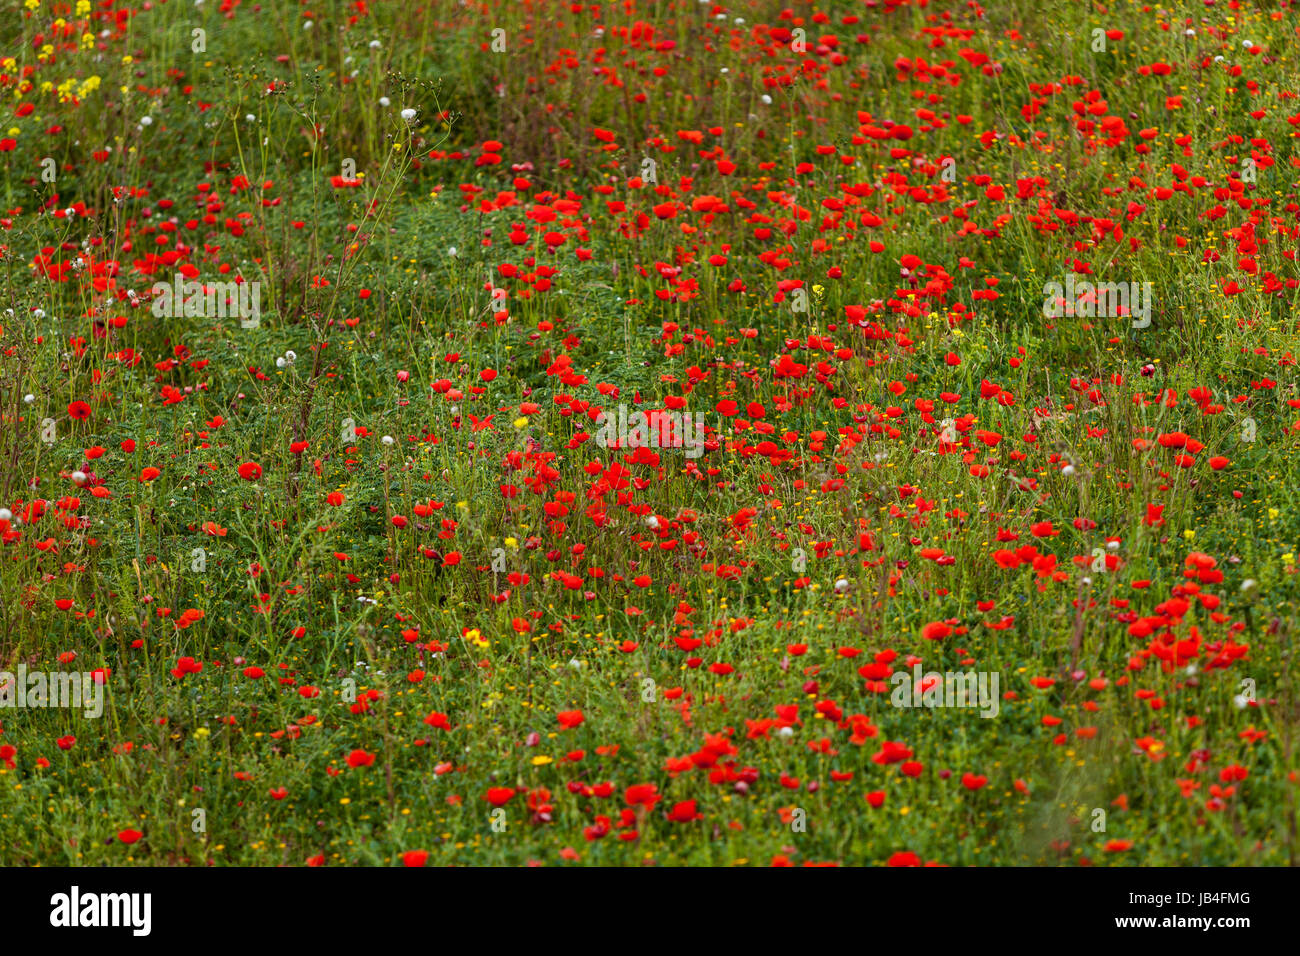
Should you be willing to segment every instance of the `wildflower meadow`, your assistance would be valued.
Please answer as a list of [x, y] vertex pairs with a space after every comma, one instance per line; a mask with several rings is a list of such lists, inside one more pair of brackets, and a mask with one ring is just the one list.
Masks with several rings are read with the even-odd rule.
[[0, 857], [7, 866], [1143, 866], [1284, 866], [1296, 864], [1300, 748], [1294, 653], [1300, 603], [1300, 324], [1300, 13], [1294, 0], [1207, 0], [1195, 3], [927, 0], [8, 0], [0, 11]]

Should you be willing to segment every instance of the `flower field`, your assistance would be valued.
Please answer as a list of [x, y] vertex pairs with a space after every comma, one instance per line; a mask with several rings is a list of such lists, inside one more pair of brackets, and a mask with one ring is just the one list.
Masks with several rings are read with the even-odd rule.
[[0, 21], [0, 863], [51, 866], [877, 866], [1281, 866], [1297, 862], [1300, 724], [1293, 656], [1300, 604], [1300, 324], [1300, 22], [1294, 0], [1209, 0], [1194, 4], [865, 0], [543, 2], [539, 0], [16, 0]]

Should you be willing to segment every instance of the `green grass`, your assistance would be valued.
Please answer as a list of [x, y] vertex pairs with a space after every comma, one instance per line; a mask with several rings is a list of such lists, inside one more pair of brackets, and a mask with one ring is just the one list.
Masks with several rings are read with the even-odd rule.
[[[1296, 390], [1296, 37], [1292, 3], [1199, 8], [1195, 36], [1141, 3], [959, 5], [749, 4], [715, 17], [711, 5], [342, 4], [294, 6], [31, 4], [1, 24], [5, 212], [0, 228], [0, 494], [0, 670], [111, 670], [101, 718], [68, 708], [1, 710], [0, 847], [18, 865], [388, 865], [425, 850], [430, 864], [715, 864], [936, 862], [949, 865], [1285, 865], [1295, 861], [1297, 708], [1293, 692], [1300, 397]], [[657, 461], [597, 446], [591, 410], [671, 398], [705, 417], [710, 440], [701, 458], [662, 448]], [[260, 281], [261, 323], [244, 329], [237, 318], [160, 318], [131, 301], [184, 264], [204, 282]], [[1151, 327], [1119, 317], [1045, 319], [1043, 286], [1073, 270], [1098, 281], [1153, 283]], [[909, 654], [927, 670], [997, 674], [999, 714], [892, 706], [888, 672], [910, 671]], [[780, 28], [806, 30], [808, 53], [795, 53]], [[1094, 28], [1125, 34], [1093, 53]], [[875, 690], [859, 668], [886, 664]], [[67, 263], [57, 282], [32, 264]], [[354, 164], [360, 186], [330, 184]], [[883, 763], [889, 740], [911, 753]], [[515, 791], [494, 814], [490, 791]]]

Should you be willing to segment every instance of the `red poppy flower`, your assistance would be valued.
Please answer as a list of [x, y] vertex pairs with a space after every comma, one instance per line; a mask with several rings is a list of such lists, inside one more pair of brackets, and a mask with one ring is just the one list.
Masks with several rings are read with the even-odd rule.
[[697, 811], [695, 799], [676, 803], [670, 812], [666, 815], [668, 820], [675, 822], [688, 822], [701, 819], [703, 815]]
[[624, 796], [625, 802], [631, 805], [642, 805], [650, 809], [661, 797], [657, 792], [657, 787], [653, 784], [639, 784], [628, 787], [625, 791]]
[[362, 749], [354, 749], [346, 759], [347, 764], [354, 769], [360, 767], [373, 765], [375, 759], [375, 755]]
[[557, 712], [557, 718], [562, 728], [567, 729], [572, 729], [581, 725], [585, 719], [584, 715], [581, 710]]

